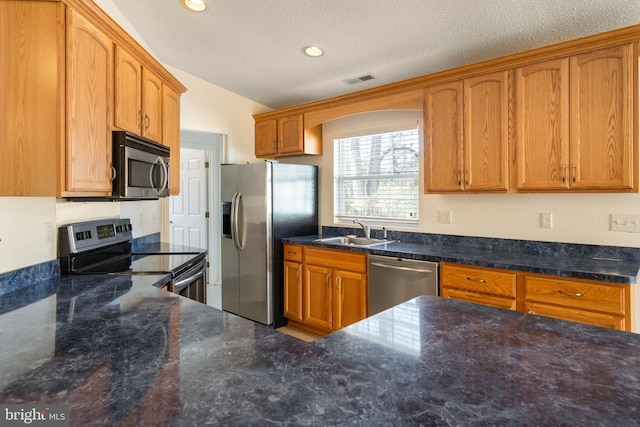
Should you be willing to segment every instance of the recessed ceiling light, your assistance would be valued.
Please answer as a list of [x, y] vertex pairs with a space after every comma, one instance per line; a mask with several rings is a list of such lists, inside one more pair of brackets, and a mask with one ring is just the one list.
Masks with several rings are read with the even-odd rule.
[[307, 55], [313, 57], [318, 57], [323, 55], [324, 54], [323, 50], [319, 47], [315, 46], [307, 46], [303, 48], [303, 52]]
[[206, 5], [203, 0], [181, 0], [181, 4], [190, 10], [198, 12], [202, 12], [206, 9]]

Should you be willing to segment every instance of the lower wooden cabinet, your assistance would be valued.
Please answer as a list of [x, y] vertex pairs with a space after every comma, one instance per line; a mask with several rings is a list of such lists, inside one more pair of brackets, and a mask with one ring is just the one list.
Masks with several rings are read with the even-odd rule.
[[524, 275], [524, 289], [525, 311], [531, 314], [536, 314], [588, 324], [622, 330], [631, 331], [631, 321], [630, 286], [626, 285], [539, 275]]
[[620, 284], [568, 278], [538, 274], [532, 274], [498, 269], [442, 263], [440, 267], [440, 295], [444, 297], [482, 304], [494, 307], [525, 312], [533, 314], [626, 331], [634, 331], [633, 319], [631, 285]]
[[516, 287], [517, 277], [515, 272], [488, 268], [464, 266], [442, 263], [440, 267], [440, 293], [442, 297], [450, 298], [487, 305], [494, 307], [512, 310], [517, 310], [516, 293]]
[[[321, 335], [340, 329], [367, 317], [367, 255], [353, 252], [285, 245], [284, 249], [285, 285], [285, 315], [289, 320], [290, 325]], [[302, 248], [302, 262], [297, 260], [297, 248]]]

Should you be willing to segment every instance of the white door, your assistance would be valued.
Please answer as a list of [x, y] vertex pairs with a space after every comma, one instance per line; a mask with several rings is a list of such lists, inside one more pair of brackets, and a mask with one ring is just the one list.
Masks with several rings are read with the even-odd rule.
[[207, 208], [207, 177], [205, 153], [203, 150], [182, 148], [180, 152], [180, 194], [170, 198], [170, 235], [171, 243], [195, 248], [208, 249], [206, 216]]

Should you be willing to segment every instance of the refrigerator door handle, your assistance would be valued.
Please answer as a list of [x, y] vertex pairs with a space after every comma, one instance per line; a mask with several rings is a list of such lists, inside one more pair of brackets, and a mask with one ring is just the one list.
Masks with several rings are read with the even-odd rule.
[[239, 231], [239, 211], [240, 205], [242, 198], [242, 193], [238, 192], [234, 194], [232, 201], [232, 225], [231, 230], [234, 243], [235, 247], [239, 250], [243, 250], [244, 246]]

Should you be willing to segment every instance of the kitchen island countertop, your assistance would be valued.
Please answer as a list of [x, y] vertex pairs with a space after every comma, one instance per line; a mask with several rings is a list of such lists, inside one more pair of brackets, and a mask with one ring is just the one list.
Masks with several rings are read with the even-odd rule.
[[604, 425], [631, 426], [640, 424], [640, 335], [562, 321], [434, 297], [419, 297], [309, 344], [256, 323], [155, 288], [164, 277], [82, 276], [35, 284], [30, 290], [3, 295], [0, 319], [0, 403], [42, 404], [69, 403], [71, 425], [289, 425]]

